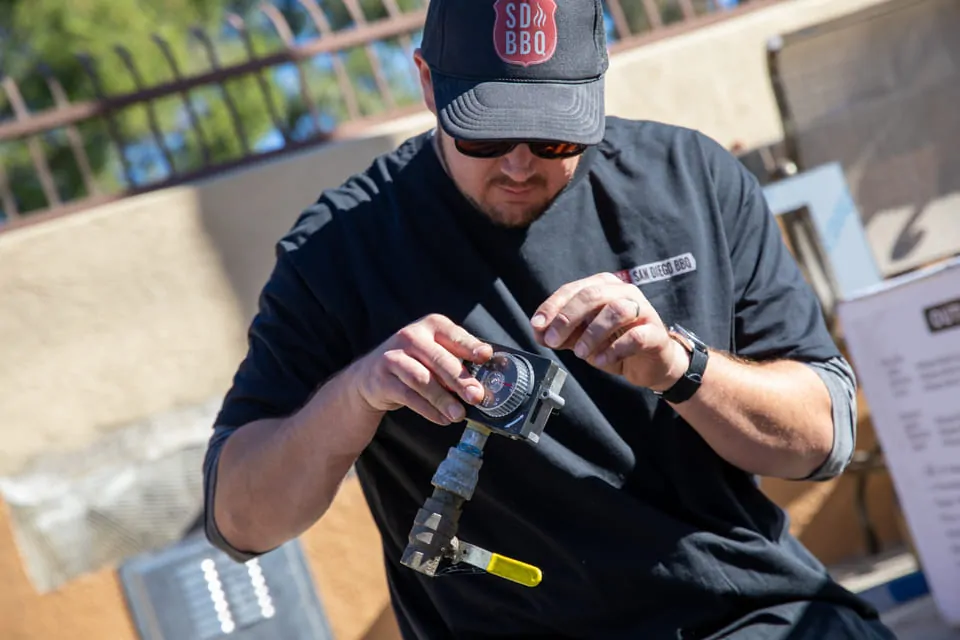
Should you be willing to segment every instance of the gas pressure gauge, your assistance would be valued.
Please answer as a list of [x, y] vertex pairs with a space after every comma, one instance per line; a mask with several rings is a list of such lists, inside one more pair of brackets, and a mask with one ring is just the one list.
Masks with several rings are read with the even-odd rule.
[[484, 390], [484, 398], [479, 404], [466, 406], [467, 420], [477, 423], [501, 435], [516, 439], [524, 439], [537, 442], [547, 420], [554, 411], [558, 411], [564, 406], [564, 399], [558, 394], [568, 374], [552, 360], [533, 353], [489, 342], [494, 348], [494, 355], [482, 365], [470, 362], [464, 362], [470, 374], [479, 381]]
[[530, 363], [524, 358], [518, 355], [504, 352], [497, 352], [485, 363], [477, 368], [474, 375], [484, 388], [484, 398], [478, 406], [479, 410], [492, 417], [503, 417], [509, 415], [518, 409], [528, 397], [532, 389], [533, 375]]

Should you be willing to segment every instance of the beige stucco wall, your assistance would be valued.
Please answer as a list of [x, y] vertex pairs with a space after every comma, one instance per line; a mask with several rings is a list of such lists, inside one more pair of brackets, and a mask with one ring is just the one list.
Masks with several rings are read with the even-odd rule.
[[204, 230], [197, 189], [183, 188], [143, 196], [79, 215], [0, 235], [0, 294], [0, 333], [6, 337], [0, 344], [0, 419], [8, 435], [0, 452], [0, 475], [16, 472], [29, 457], [53, 447], [69, 449], [83, 445], [98, 433], [170, 407], [195, 402], [224, 385], [224, 373], [235, 363], [244, 328], [235, 297], [210, 236]]
[[748, 148], [775, 143], [784, 137], [766, 66], [767, 39], [876, 4], [881, 0], [790, 0], [747, 13], [742, 16], [617, 54], [612, 57], [607, 82], [607, 104], [609, 112], [626, 117], [663, 121], [700, 130], [728, 147], [739, 141]]
[[[43, 453], [81, 449], [102, 434], [176, 407], [192, 407], [224, 392], [246, 347], [245, 331], [256, 304], [257, 294], [272, 265], [274, 242], [322, 189], [336, 185], [405, 138], [428, 127], [431, 119], [420, 116], [382, 126], [364, 138], [330, 145], [321, 151], [293, 156], [189, 186], [149, 194], [41, 224], [0, 233], [0, 405], [0, 423], [4, 428], [4, 443], [0, 450], [0, 476], [14, 475]], [[385, 582], [379, 537], [355, 477], [346, 481], [329, 513], [301, 538], [335, 637], [344, 639], [390, 640], [398, 637]], [[0, 496], [0, 572], [8, 578], [0, 589], [0, 639], [39, 640], [62, 636], [66, 628], [75, 638], [135, 638], [114, 569], [109, 567], [74, 580], [51, 593], [38, 595], [27, 579]]]
[[106, 430], [118, 428], [159, 411], [196, 404], [224, 391], [245, 349], [245, 330], [255, 307], [257, 294], [273, 263], [274, 242], [323, 188], [335, 185], [410, 134], [426, 128], [424, 117], [396, 123], [380, 134], [244, 170], [200, 184], [148, 194], [53, 221], [0, 234], [0, 382], [0, 422], [5, 428], [4, 446], [0, 448], [0, 476], [17, 473], [30, 458], [43, 452], [78, 448]]

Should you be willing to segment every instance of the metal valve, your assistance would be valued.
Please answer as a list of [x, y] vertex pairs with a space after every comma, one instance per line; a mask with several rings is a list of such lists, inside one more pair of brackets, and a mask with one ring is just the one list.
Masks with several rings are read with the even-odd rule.
[[496, 434], [537, 444], [548, 417], [563, 407], [564, 401], [559, 393], [567, 374], [549, 359], [494, 344], [494, 355], [486, 364], [470, 366], [470, 371], [483, 386], [486, 394], [479, 406], [467, 408], [467, 425], [457, 445], [449, 449], [446, 457], [437, 468], [431, 482], [434, 489], [417, 513], [400, 563], [430, 577], [465, 572], [485, 572], [528, 587], [536, 587], [542, 581], [542, 571], [535, 566], [481, 548], [459, 539], [456, 534], [463, 505], [473, 497], [483, 460], [483, 449], [489, 436]]

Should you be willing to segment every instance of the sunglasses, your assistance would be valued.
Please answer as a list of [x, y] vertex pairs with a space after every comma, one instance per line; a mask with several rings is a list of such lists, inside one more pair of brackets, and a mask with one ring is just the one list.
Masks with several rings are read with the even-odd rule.
[[497, 140], [465, 140], [455, 139], [455, 145], [458, 151], [463, 155], [475, 158], [488, 159], [501, 157], [509, 153], [520, 144], [527, 144], [531, 152], [538, 157], [549, 160], [574, 157], [583, 153], [588, 148], [586, 144], [552, 141]]

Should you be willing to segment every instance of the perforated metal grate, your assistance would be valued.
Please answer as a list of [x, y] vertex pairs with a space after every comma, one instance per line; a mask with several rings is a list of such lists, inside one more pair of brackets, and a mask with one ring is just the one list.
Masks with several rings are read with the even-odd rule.
[[299, 543], [294, 541], [245, 564], [235, 562], [208, 543], [199, 532], [168, 548], [134, 558], [120, 567], [119, 573], [134, 621], [143, 640], [213, 640], [217, 638], [235, 638], [239, 640], [264, 640], [297, 639], [324, 640], [333, 638]]
[[19, 476], [0, 479], [0, 490], [9, 509], [13, 531], [28, 576], [39, 593], [50, 591], [78, 576], [107, 567], [114, 567], [131, 556], [163, 547], [181, 539], [188, 532], [202, 510], [202, 461], [218, 403], [212, 403], [155, 416], [147, 421], [112, 431], [81, 451], [53, 454], [35, 462], [29, 470]]

